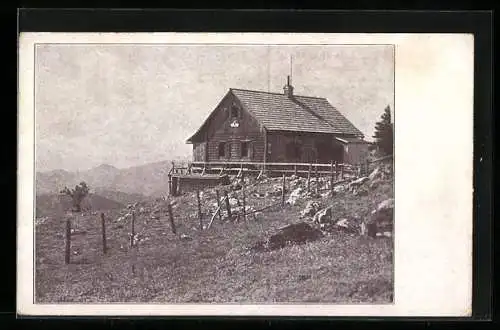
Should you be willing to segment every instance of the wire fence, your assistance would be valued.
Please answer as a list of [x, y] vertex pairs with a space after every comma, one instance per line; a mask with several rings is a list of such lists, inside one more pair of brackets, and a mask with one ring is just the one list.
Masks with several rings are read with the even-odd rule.
[[[196, 203], [191, 204], [197, 211], [197, 216], [201, 230], [209, 230], [218, 214], [220, 219], [231, 220], [243, 218], [257, 214], [276, 207], [285, 207], [287, 198], [291, 197], [292, 189], [287, 190], [287, 180], [291, 180], [283, 173], [281, 185], [275, 184], [274, 187], [278, 186], [282, 188], [272, 192], [272, 196], [276, 198], [281, 197], [279, 200], [266, 205], [259, 205], [255, 202], [255, 198], [249, 198], [248, 193], [253, 194], [252, 189], [264, 183], [269, 183], [270, 178], [264, 177], [254, 182], [245, 181], [246, 171], [241, 170], [235, 178], [236, 182], [241, 185], [240, 189], [228, 191], [232, 187], [217, 187], [211, 190], [217, 195], [205, 194], [202, 198], [199, 188], [195, 194]], [[307, 181], [301, 182], [307, 186], [306, 193], [321, 193], [329, 191], [334, 192], [334, 187], [341, 184], [345, 184], [363, 175], [367, 175], [369, 170], [375, 164], [392, 159], [392, 154], [366, 163], [365, 169], [358, 167], [358, 174], [349, 174], [347, 178], [332, 169], [328, 176], [320, 175], [319, 171], [308, 171]], [[153, 232], [157, 230], [166, 230], [163, 222], [159, 223], [158, 228], [146, 225], [136, 231], [137, 212], [133, 210], [125, 216], [130, 221], [127, 236], [131, 250], [136, 246], [138, 236]], [[110, 221], [116, 224], [116, 220], [102, 213], [98, 217], [98, 225], [94, 226], [96, 231], [92, 235], [98, 233], [101, 241], [101, 250], [103, 255], [110, 254], [110, 246], [107, 235], [112, 231], [108, 229]], [[64, 231], [65, 242], [64, 249], [64, 259], [66, 264], [71, 263], [72, 238], [74, 231], [71, 219], [67, 219]], [[160, 207], [162, 213], [168, 217], [172, 233], [178, 236], [176, 215], [173, 211], [173, 204], [174, 198], [169, 197], [165, 200], [165, 204]], [[213, 212], [209, 200], [216, 200], [218, 206]], [[203, 226], [204, 218], [209, 213], [211, 218], [207, 226]], [[184, 221], [192, 221], [189, 215], [184, 214]], [[320, 179], [324, 181], [325, 187], [320, 187]], [[310, 184], [314, 182], [314, 187]], [[251, 199], [253, 203], [248, 203]], [[223, 213], [227, 214], [223, 218]]]

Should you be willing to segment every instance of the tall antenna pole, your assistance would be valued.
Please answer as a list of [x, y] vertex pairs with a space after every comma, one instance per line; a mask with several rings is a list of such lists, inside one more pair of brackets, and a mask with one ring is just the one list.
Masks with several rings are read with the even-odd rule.
[[290, 55], [290, 80], [291, 80], [290, 84], [292, 84], [292, 79], [293, 81], [292, 74], [292, 55]]
[[267, 49], [267, 64], [268, 86], [268, 94], [270, 91], [270, 79], [271, 81], [270, 72], [270, 63], [271, 59], [270, 52], [270, 47], [268, 44]]

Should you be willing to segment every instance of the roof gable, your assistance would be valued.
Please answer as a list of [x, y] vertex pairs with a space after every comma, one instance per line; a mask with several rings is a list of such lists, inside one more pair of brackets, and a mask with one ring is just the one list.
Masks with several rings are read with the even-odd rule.
[[324, 98], [312, 97], [295, 95], [291, 98], [284, 94], [238, 89], [231, 88], [226, 94], [200, 127], [186, 142], [192, 142], [205, 130], [211, 119], [219, 109], [221, 104], [231, 95], [235, 97], [247, 112], [269, 131], [277, 130], [284, 131], [311, 132], [355, 136], [363, 139], [364, 136], [354, 125]]

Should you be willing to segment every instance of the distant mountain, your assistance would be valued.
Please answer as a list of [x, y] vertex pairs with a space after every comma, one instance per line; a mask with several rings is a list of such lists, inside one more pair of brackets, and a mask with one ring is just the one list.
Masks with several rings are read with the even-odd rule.
[[[72, 209], [72, 202], [70, 197], [59, 194], [40, 194], [36, 196], [36, 217], [53, 216], [62, 215]], [[94, 194], [89, 194], [82, 203], [82, 210], [103, 211], [117, 209], [121, 209], [125, 207], [125, 205], [116, 201]]]
[[94, 190], [95, 194], [120, 203], [126, 205], [146, 200], [148, 198], [145, 195], [136, 193], [127, 193], [119, 191], [110, 190], [105, 188], [96, 188]]
[[47, 172], [36, 172], [36, 188], [37, 194], [48, 194], [57, 193], [66, 186], [71, 188], [84, 180], [90, 188], [91, 192], [95, 192], [101, 195], [104, 190], [106, 196], [123, 193], [132, 195], [130, 196], [121, 195], [120, 197], [112, 196], [118, 200], [133, 200], [140, 197], [139, 195], [150, 196], [160, 196], [168, 193], [168, 173], [171, 167], [171, 161], [164, 161], [128, 168], [120, 169], [110, 165], [103, 164], [86, 171], [70, 172], [63, 170], [55, 170]]

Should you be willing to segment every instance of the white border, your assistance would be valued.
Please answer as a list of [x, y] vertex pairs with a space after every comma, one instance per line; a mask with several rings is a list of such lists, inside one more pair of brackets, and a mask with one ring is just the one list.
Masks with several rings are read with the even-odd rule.
[[[471, 316], [472, 272], [472, 204], [473, 36], [454, 34], [306, 34], [214, 33], [98, 33], [22, 33], [19, 42], [19, 117], [18, 200], [18, 243], [17, 312], [23, 315], [161, 315], [316, 316]], [[33, 69], [35, 43], [194, 43], [345, 44], [395, 44], [396, 58], [395, 85], [395, 147], [396, 199], [395, 218], [395, 303], [391, 305], [168, 305], [137, 304], [129, 305], [105, 304], [41, 305], [33, 303], [33, 252], [34, 130]]]

